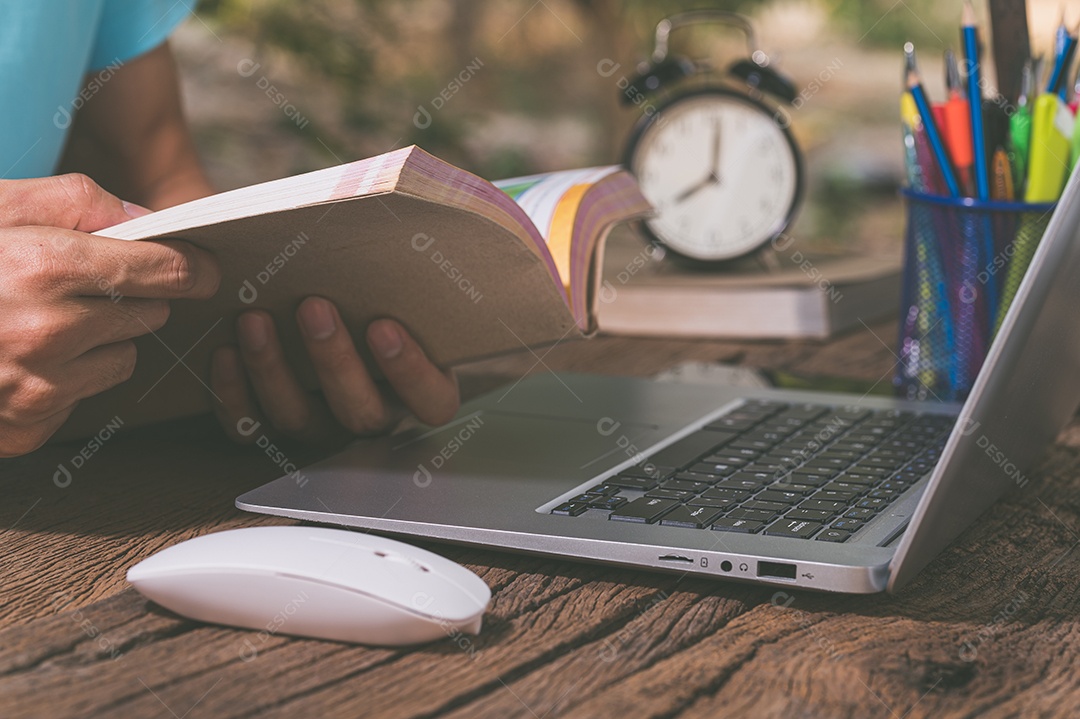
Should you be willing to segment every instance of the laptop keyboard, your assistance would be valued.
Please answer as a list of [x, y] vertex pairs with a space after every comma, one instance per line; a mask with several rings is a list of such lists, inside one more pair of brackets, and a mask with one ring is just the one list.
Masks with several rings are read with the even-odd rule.
[[955, 419], [948, 416], [898, 411], [755, 400], [743, 404], [696, 432], [651, 455], [647, 460], [606, 480], [552, 510], [552, 514], [574, 517], [605, 516], [609, 520], [718, 531], [749, 533], [817, 541], [844, 542], [934, 468]]

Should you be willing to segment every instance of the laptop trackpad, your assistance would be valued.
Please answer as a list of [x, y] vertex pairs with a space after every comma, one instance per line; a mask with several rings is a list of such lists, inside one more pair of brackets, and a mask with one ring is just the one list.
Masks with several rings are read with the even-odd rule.
[[[430, 472], [472, 477], [488, 475], [534, 481], [558, 478], [557, 484], [565, 486], [569, 473], [583, 481], [596, 474], [638, 456], [663, 437], [658, 426], [644, 423], [620, 422], [607, 417], [587, 418], [483, 410], [459, 419], [453, 424], [412, 436], [398, 436], [390, 439], [393, 443], [391, 465], [404, 468], [422, 466]], [[374, 465], [386, 469], [385, 456], [380, 456]]]

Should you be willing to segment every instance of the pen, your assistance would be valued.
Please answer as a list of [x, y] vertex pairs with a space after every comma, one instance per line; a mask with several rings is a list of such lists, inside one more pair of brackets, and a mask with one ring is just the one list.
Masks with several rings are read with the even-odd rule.
[[[1047, 88], [1047, 93], [1061, 94], [1063, 101], [1066, 88], [1066, 77], [1070, 68], [1072, 59], [1077, 46], [1077, 33], [1080, 33], [1080, 24], [1075, 33], [1069, 34], [1066, 30], [1060, 48], [1057, 52], [1053, 68]], [[1061, 27], [1064, 28], [1064, 20]]]
[[905, 53], [906, 84], [915, 102], [921, 118], [924, 130], [926, 134], [950, 196], [955, 198], [960, 196], [960, 189], [941, 136], [935, 123], [930, 105], [918, 76], [913, 43], [907, 42], [904, 47]]
[[965, 0], [962, 15], [962, 36], [968, 83], [968, 98], [971, 108], [971, 122], [977, 199], [984, 200], [989, 199], [989, 178], [982, 112], [981, 72], [979, 62], [978, 34], [975, 25], [975, 15], [971, 0]]
[[973, 193], [972, 176], [972, 166], [974, 161], [971, 129], [970, 104], [964, 96], [959, 67], [955, 54], [950, 50], [945, 50], [946, 85], [948, 90], [948, 99], [942, 106], [942, 117], [941, 128], [950, 157], [956, 170], [957, 178], [964, 194]]

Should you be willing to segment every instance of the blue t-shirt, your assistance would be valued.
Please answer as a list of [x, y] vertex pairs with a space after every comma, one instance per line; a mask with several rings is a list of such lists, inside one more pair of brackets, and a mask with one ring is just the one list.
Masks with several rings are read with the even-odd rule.
[[0, 0], [0, 178], [10, 179], [45, 176], [55, 172], [76, 109], [92, 101], [94, 96], [114, 75], [124, 63], [160, 45], [191, 11], [196, 0]]

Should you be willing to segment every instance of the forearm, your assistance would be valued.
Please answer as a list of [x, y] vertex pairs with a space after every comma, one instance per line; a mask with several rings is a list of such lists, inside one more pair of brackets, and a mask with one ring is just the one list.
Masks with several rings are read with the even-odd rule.
[[61, 167], [63, 172], [83, 172], [117, 196], [156, 210], [206, 196], [214, 192], [201, 167], [182, 111], [175, 65], [167, 44], [126, 65], [76, 116]]

